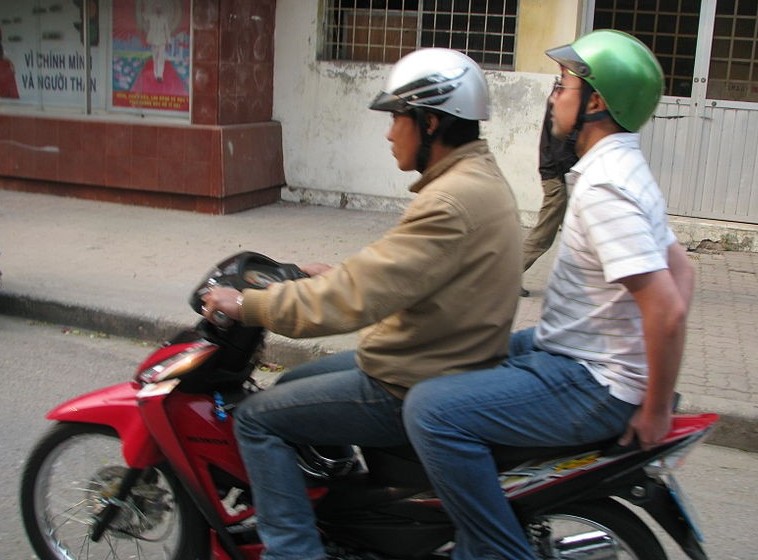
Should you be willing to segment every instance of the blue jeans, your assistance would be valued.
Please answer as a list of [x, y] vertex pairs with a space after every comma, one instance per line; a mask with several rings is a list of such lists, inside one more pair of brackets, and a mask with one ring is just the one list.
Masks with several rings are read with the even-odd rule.
[[421, 459], [437, 493], [456, 528], [456, 542], [452, 557], [456, 560], [525, 560], [535, 558], [525, 535], [499, 485], [496, 467], [488, 444], [519, 446], [558, 446], [584, 443], [606, 439], [622, 433], [636, 407], [615, 398], [581, 365], [572, 359], [538, 350], [533, 347], [533, 328], [512, 335], [508, 360], [498, 367], [425, 380], [412, 388], [405, 400], [403, 414], [408, 436]]
[[316, 527], [315, 516], [307, 493], [305, 477], [298, 465], [296, 452], [288, 443], [319, 445], [342, 445], [391, 446], [408, 444], [401, 418], [402, 400], [392, 395], [376, 381], [356, 367], [354, 352], [346, 352], [295, 368], [286, 374], [270, 389], [251, 395], [235, 411], [235, 433], [252, 488], [258, 521], [258, 532], [266, 548], [264, 560], [322, 560], [326, 555]]

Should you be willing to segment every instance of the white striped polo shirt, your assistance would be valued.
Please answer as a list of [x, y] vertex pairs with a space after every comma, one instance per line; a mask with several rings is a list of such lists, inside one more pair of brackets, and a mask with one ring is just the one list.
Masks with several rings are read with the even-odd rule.
[[635, 133], [618, 133], [604, 138], [580, 159], [566, 177], [570, 195], [555, 263], [549, 279], [541, 318], [536, 330], [535, 344], [544, 350], [572, 357], [584, 364], [601, 383], [609, 386], [613, 396], [638, 405], [643, 398], [647, 379], [647, 367], [640, 311], [632, 295], [618, 280], [630, 276], [667, 268], [667, 248], [677, 240], [668, 225], [665, 201], [639, 147], [639, 135]]

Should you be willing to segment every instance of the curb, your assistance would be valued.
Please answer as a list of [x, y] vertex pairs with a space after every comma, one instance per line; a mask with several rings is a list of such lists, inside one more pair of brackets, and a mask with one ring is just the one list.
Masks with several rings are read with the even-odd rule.
[[180, 330], [189, 326], [150, 317], [140, 317], [115, 311], [107, 311], [53, 301], [36, 299], [25, 296], [15, 296], [7, 294], [0, 294], [0, 314], [22, 317], [38, 321], [75, 327], [116, 336], [160, 343], [171, 338]]
[[[132, 315], [114, 310], [109, 311], [27, 297], [0, 293], [0, 314], [25, 318], [38, 321], [75, 327], [115, 336], [161, 343], [172, 338], [176, 333], [191, 326], [158, 318]], [[758, 452], [758, 418], [732, 411], [720, 410], [710, 405], [707, 396], [689, 400], [685, 395], [685, 401], [679, 410], [685, 413], [716, 412], [721, 418], [706, 442], [710, 444], [733, 448], [754, 453]], [[281, 336], [269, 334], [263, 359], [289, 367], [331, 353], [334, 349], [310, 340], [293, 340]]]

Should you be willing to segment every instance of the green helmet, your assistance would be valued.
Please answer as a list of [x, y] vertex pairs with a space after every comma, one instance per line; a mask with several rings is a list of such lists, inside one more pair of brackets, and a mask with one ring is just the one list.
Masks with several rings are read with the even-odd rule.
[[571, 73], [584, 80], [603, 98], [613, 119], [627, 131], [637, 132], [653, 113], [662, 95], [664, 83], [663, 71], [655, 56], [646, 45], [631, 35], [617, 30], [598, 30], [581, 37], [571, 44], [547, 50], [546, 55], [568, 69]]

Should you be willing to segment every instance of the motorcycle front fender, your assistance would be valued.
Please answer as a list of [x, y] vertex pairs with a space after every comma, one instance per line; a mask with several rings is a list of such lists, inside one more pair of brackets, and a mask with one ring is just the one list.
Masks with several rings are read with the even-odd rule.
[[146, 426], [138, 406], [137, 395], [141, 388], [135, 383], [125, 382], [78, 396], [55, 407], [47, 413], [46, 418], [61, 422], [72, 422], [96, 424], [112, 427], [118, 434], [122, 442], [122, 453], [127, 464], [134, 468], [144, 468], [162, 461], [164, 457]]

